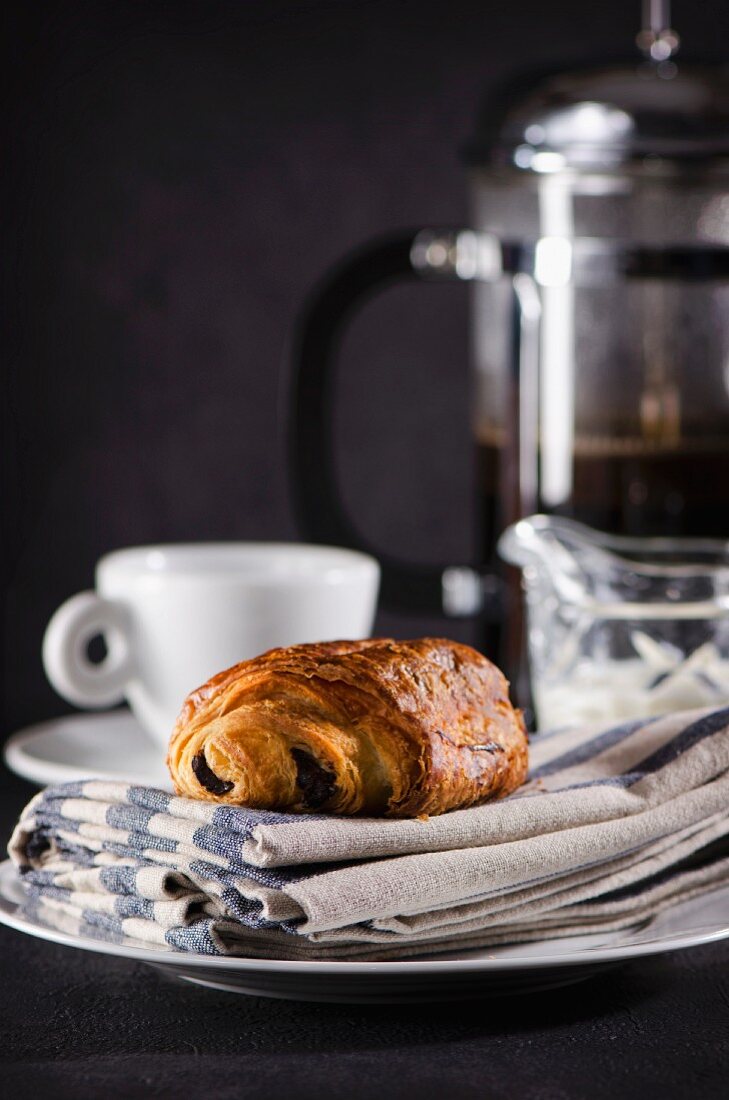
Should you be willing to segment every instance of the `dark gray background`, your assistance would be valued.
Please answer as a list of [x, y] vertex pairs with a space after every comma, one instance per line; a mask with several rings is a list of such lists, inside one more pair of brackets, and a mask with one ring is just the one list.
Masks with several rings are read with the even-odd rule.
[[[285, 478], [282, 432], [286, 351], [294, 317], [313, 282], [344, 251], [372, 234], [406, 225], [460, 223], [467, 215], [466, 189], [458, 158], [480, 95], [520, 68], [630, 52], [638, 3], [385, 0], [289, 3], [67, 2], [6, 5], [2, 74], [5, 97], [5, 160], [2, 243], [6, 318], [2, 488], [6, 653], [2, 694], [4, 730], [68, 710], [45, 683], [38, 654], [44, 624], [61, 599], [91, 583], [95, 558], [114, 546], [161, 539], [296, 537]], [[726, 952], [720, 944], [620, 969], [586, 985], [525, 998], [460, 1005], [408, 1007], [302, 1005], [232, 997], [173, 986], [145, 968], [40, 943], [1, 928], [3, 1085], [19, 1098], [124, 1096], [377, 1097], [611, 1098], [724, 1096], [726, 1077]], [[382, 545], [420, 560], [468, 557], [471, 543], [466, 300], [459, 288], [391, 291], [364, 312], [350, 335], [343, 364], [339, 432], [344, 485], [360, 524]], [[691, 53], [715, 52], [727, 30], [726, 0], [678, 1], [674, 18]], [[33, 789], [0, 771], [3, 837]], [[436, 625], [383, 616], [381, 626], [407, 635]]]
[[[286, 355], [294, 318], [313, 283], [343, 252], [377, 232], [421, 224], [460, 224], [468, 217], [465, 178], [458, 156], [482, 96], [519, 69], [632, 54], [639, 3], [370, 0], [326, 2], [55, 2], [8, 5], [3, 63], [6, 162], [2, 240], [7, 318], [3, 415], [3, 532], [5, 597], [4, 730], [68, 710], [44, 681], [39, 653], [44, 624], [63, 598], [91, 584], [96, 557], [115, 546], [162, 540], [296, 537], [285, 474], [281, 411], [286, 400]], [[421, 562], [469, 558], [472, 538], [466, 294], [457, 286], [392, 290], [365, 309], [351, 330], [343, 360], [338, 426], [343, 485], [352, 511], [377, 544]], [[687, 54], [716, 54], [729, 29], [726, 0], [673, 5]], [[407, 635], [444, 626], [384, 615], [379, 628]], [[467, 639], [470, 627], [449, 625], [449, 632]]]

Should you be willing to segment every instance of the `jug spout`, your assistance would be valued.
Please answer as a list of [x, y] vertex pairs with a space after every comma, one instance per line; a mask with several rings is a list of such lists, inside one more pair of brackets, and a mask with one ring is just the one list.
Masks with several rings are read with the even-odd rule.
[[575, 603], [593, 589], [595, 579], [615, 572], [617, 558], [606, 548], [602, 534], [579, 523], [562, 517], [538, 514], [523, 519], [510, 526], [502, 535], [498, 544], [499, 553], [504, 560], [521, 568], [527, 585], [538, 576], [556, 590], [562, 600]]
[[709, 539], [638, 538], [618, 536], [595, 530], [573, 520], [551, 515], [534, 515], [516, 522], [503, 533], [497, 547], [503, 559], [522, 568], [527, 589], [538, 577], [542, 585], [549, 584], [562, 600], [574, 603], [587, 601], [613, 606], [614, 614], [621, 615], [620, 604], [664, 600], [672, 618], [686, 617], [687, 612], [679, 606], [685, 601], [717, 600], [725, 607], [729, 593], [729, 541]]
[[536, 514], [517, 521], [505, 530], [500, 539], [498, 546], [501, 557], [513, 564], [524, 565], [535, 560], [549, 561], [553, 553], [560, 551], [568, 559], [578, 559], [582, 553], [606, 553], [608, 544], [612, 541], [610, 537], [573, 520], [558, 516], [542, 514]]

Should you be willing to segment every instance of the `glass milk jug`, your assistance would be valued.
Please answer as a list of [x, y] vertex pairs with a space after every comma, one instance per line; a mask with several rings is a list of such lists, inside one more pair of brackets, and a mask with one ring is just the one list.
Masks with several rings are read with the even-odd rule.
[[538, 515], [518, 521], [501, 536], [498, 549], [506, 560], [522, 569], [527, 616], [527, 643], [532, 693], [540, 729], [594, 721], [601, 723], [729, 702], [729, 541], [702, 539], [636, 539], [607, 536], [560, 517]]

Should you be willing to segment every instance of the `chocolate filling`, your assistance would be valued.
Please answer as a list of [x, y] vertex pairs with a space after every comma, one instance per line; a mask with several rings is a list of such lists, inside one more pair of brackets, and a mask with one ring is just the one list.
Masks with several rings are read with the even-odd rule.
[[291, 754], [297, 769], [297, 784], [302, 792], [305, 804], [310, 808], [314, 809], [319, 807], [331, 797], [336, 787], [336, 779], [332, 772], [322, 767], [308, 752], [292, 747]]
[[214, 794], [218, 795], [222, 795], [230, 791], [234, 786], [234, 782], [223, 780], [216, 775], [210, 768], [205, 758], [204, 752], [202, 751], [192, 758], [192, 769], [198, 781], [205, 789]]

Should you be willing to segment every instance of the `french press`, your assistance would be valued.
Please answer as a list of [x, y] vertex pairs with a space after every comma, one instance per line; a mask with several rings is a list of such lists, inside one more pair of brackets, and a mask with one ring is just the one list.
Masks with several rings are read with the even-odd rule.
[[538, 82], [495, 119], [485, 112], [467, 154], [472, 210], [472, 227], [453, 231], [425, 229], [378, 240], [346, 258], [320, 285], [301, 321], [296, 352], [290, 430], [290, 459], [298, 517], [304, 535], [316, 541], [362, 547], [363, 541], [340, 503], [333, 457], [331, 402], [338, 340], [350, 314], [368, 295], [395, 279], [457, 279], [470, 284], [475, 376], [472, 424], [478, 459], [480, 545], [473, 565], [426, 569], [383, 558], [383, 602], [394, 608], [450, 615], [481, 615], [484, 624], [503, 615], [503, 585], [498, 582], [495, 543], [506, 526], [529, 513], [552, 513], [622, 536], [729, 536], [729, 79], [726, 67], [680, 65], [674, 58], [679, 39], [668, 23], [668, 4], [645, 3], [645, 28], [637, 38], [645, 56], [631, 64], [561, 73]]

